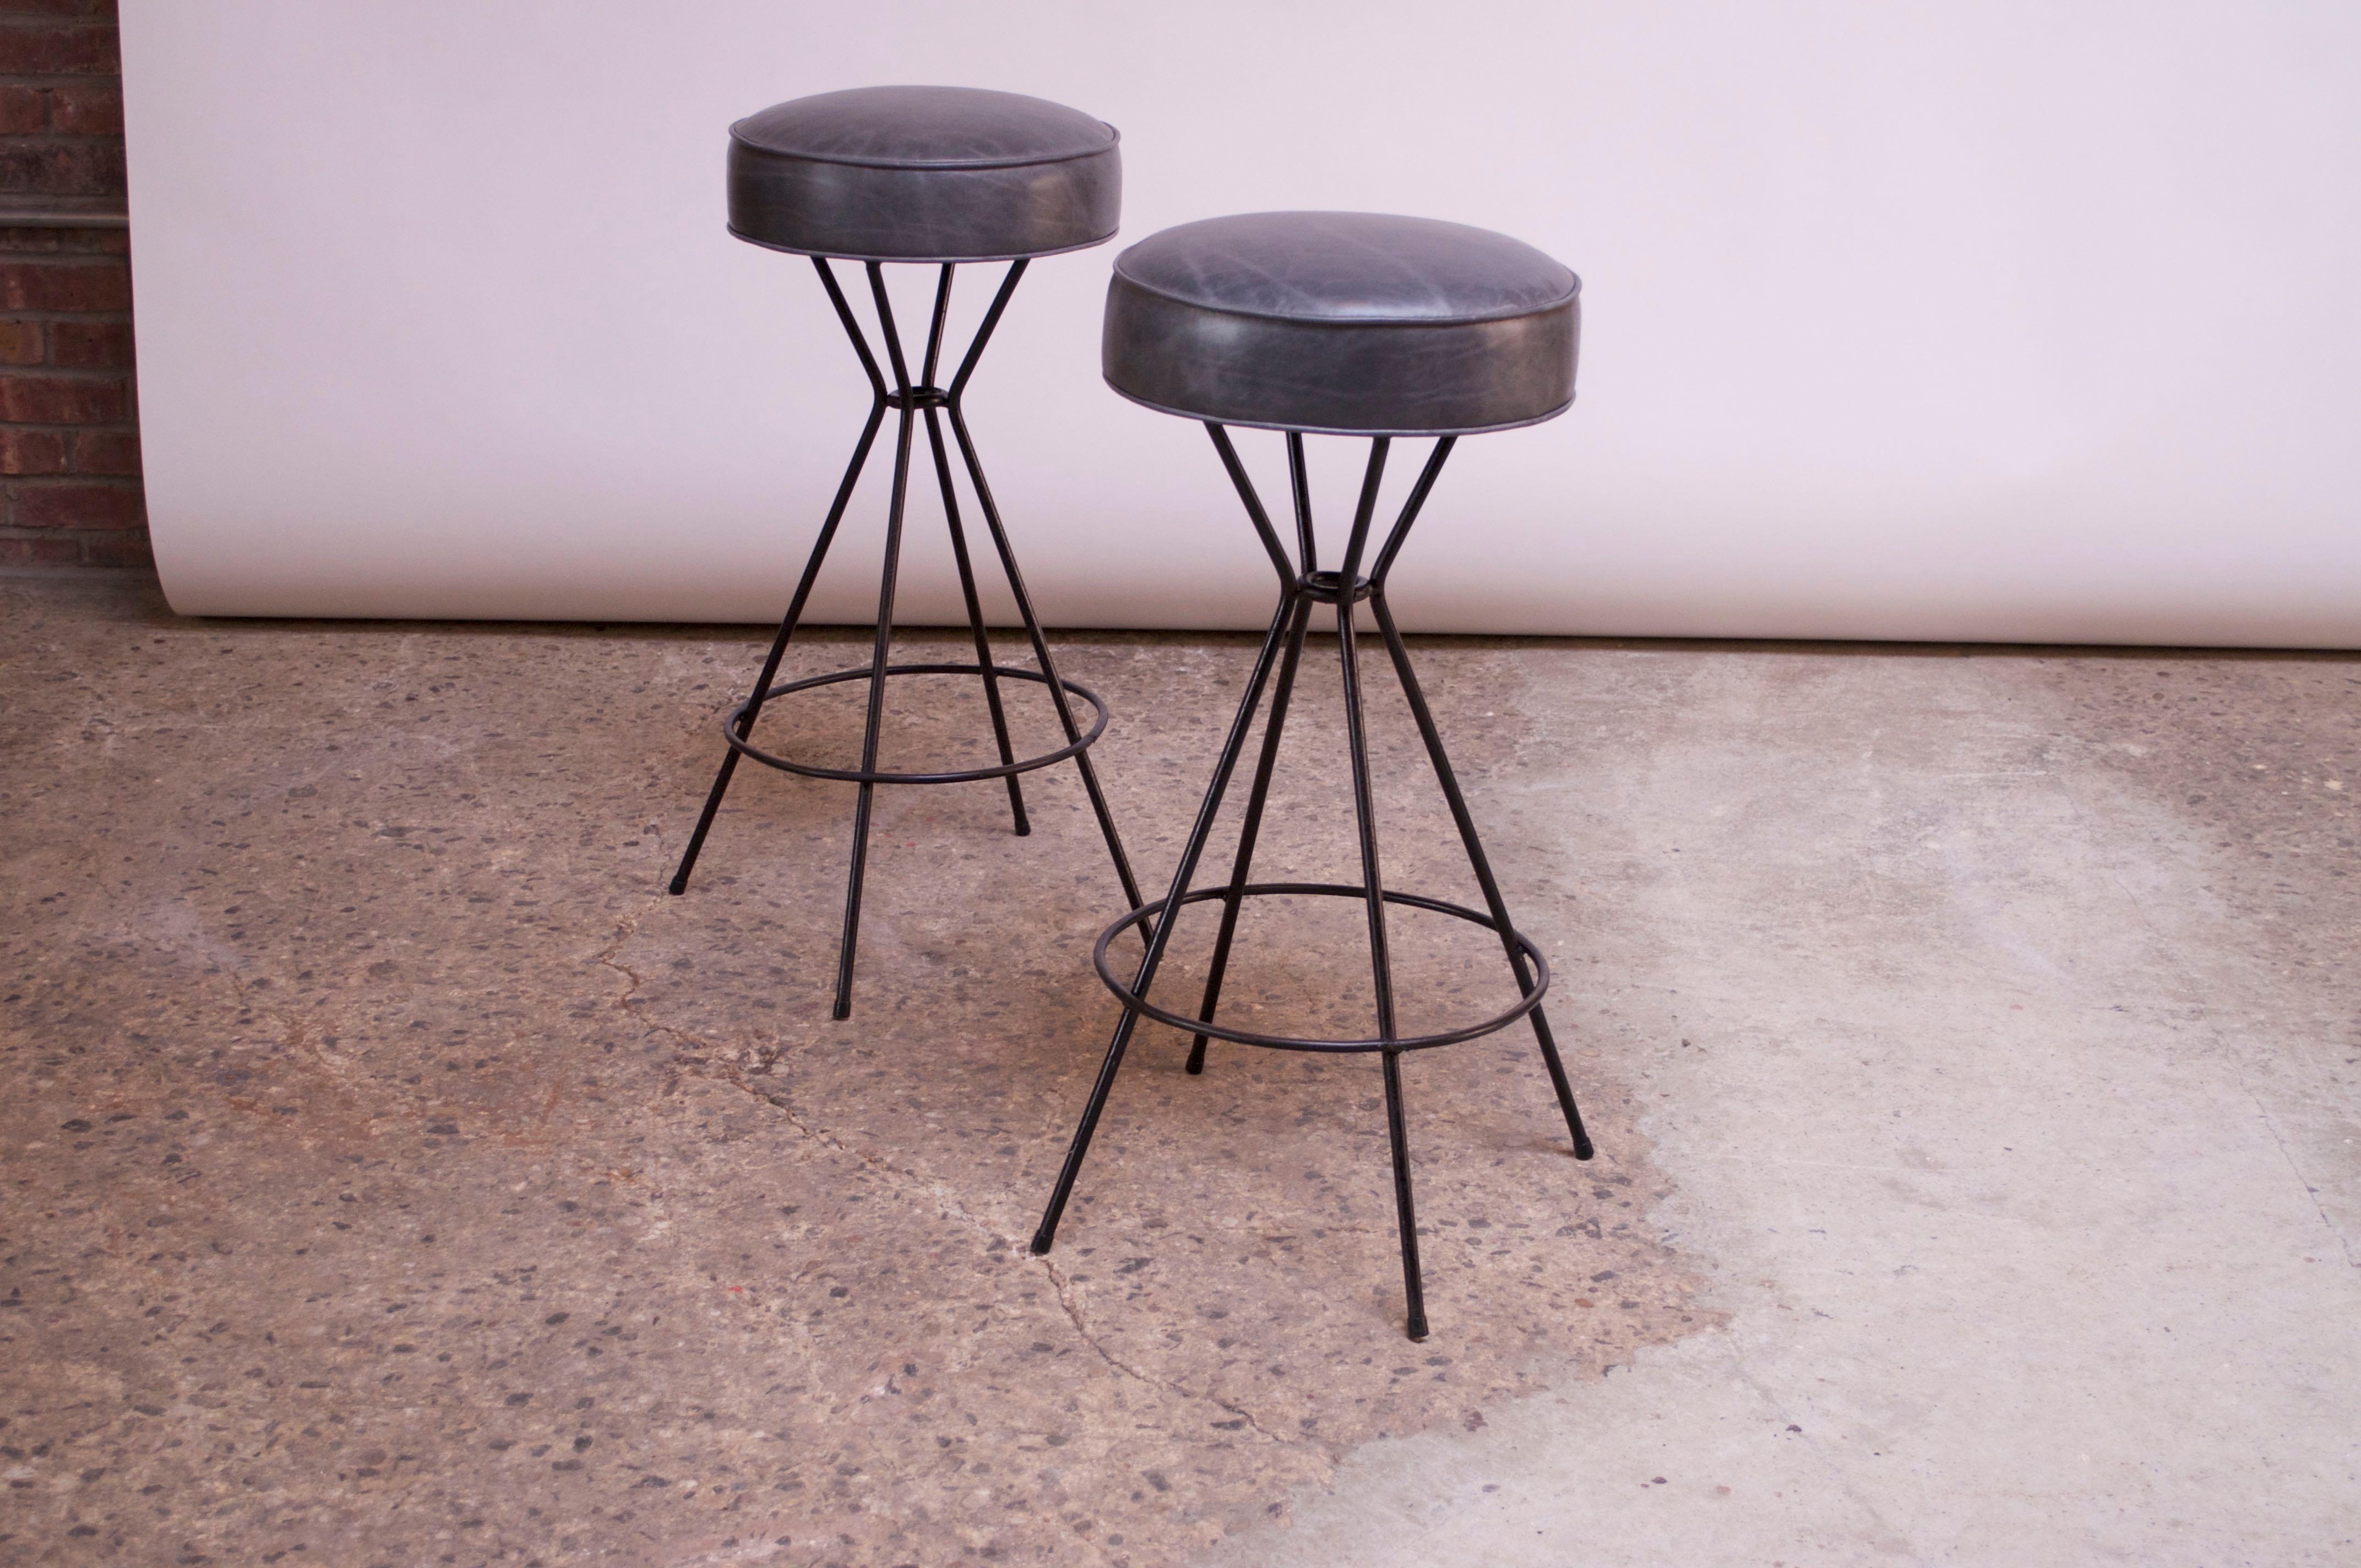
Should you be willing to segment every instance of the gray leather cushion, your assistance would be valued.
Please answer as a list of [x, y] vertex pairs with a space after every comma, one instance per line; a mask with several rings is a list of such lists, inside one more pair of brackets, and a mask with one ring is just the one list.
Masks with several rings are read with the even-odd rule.
[[1042, 255], [1103, 243], [1115, 233], [1120, 206], [1119, 135], [1113, 126], [1055, 103], [1015, 93], [959, 87], [885, 86], [839, 91], [782, 103], [731, 126], [729, 159], [730, 228], [738, 236], [765, 247], [801, 253], [884, 260], [990, 260]]
[[1349, 213], [1267, 213], [1210, 219], [1161, 231], [1116, 258], [1103, 334], [1103, 373], [1117, 392], [1155, 408], [1219, 422], [1348, 433], [1460, 434], [1534, 422], [1562, 412], [1573, 399], [1579, 332], [1578, 278], [1533, 247], [1489, 231], [1431, 219]]

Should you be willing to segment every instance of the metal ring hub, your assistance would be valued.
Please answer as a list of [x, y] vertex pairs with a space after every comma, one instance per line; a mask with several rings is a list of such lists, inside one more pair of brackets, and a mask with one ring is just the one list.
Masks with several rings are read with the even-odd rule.
[[[1299, 580], [1299, 590], [1316, 602], [1337, 604], [1345, 601], [1346, 593], [1342, 573], [1334, 570], [1318, 570], [1303, 575]], [[1356, 603], [1367, 598], [1374, 590], [1371, 579], [1366, 576], [1356, 576], [1350, 594], [1351, 601]]]
[[[1535, 983], [1515, 1006], [1480, 1023], [1438, 1033], [1389, 1039], [1319, 1039], [1259, 1034], [1176, 1014], [1148, 1001], [1115, 974], [1108, 959], [1110, 945], [1120, 933], [1148, 921], [1163, 910], [1168, 900], [1158, 900], [1132, 910], [1108, 926], [1096, 941], [1093, 960], [1103, 981], [1132, 1010], [1184, 1032], [1265, 1048], [1334, 1053], [1416, 1050], [1463, 1042], [1499, 1031], [1526, 1016], [1539, 1005], [1552, 978], [1548, 962], [1533, 940], [1511, 927], [1504, 928], [1483, 912], [1422, 895], [1389, 890], [1382, 894], [1385, 902], [1448, 915], [1509, 937], [1534, 967]], [[1366, 887], [1323, 883], [1261, 883], [1244, 886], [1239, 896], [1308, 895], [1346, 897], [1366, 901]], [[1191, 891], [1181, 897], [1182, 904], [1227, 899], [1230, 891], [1225, 886]]]
[[[739, 721], [756, 699], [752, 697], [729, 712], [721, 722], [724, 738], [734, 751], [752, 760], [780, 770], [809, 777], [862, 783], [918, 784], [959, 783], [998, 779], [1046, 767], [1078, 755], [1101, 737], [1110, 720], [1108, 706], [1095, 692], [1071, 679], [1060, 677], [1058, 684], [1066, 691], [1091, 704], [1096, 716], [1088, 729], [1068, 746], [1038, 756], [995, 766], [933, 773], [904, 773], [823, 767], [796, 762], [757, 748], [739, 734]], [[759, 695], [763, 703], [788, 694], [846, 682], [870, 680], [873, 671], [861, 667], [776, 685]], [[885, 675], [983, 674], [981, 663], [889, 664]], [[991, 667], [999, 677], [1049, 685], [1049, 677], [1034, 670], [994, 664]]]

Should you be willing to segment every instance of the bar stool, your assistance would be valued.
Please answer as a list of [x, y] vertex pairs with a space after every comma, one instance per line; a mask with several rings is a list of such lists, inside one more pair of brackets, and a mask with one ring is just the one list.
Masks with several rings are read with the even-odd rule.
[[[1282, 1049], [1381, 1056], [1411, 1340], [1427, 1336], [1403, 1107], [1401, 1054], [1477, 1038], [1526, 1019], [1534, 1032], [1578, 1159], [1594, 1154], [1541, 1003], [1550, 970], [1539, 946], [1514, 927], [1387, 599], [1387, 580], [1457, 437], [1550, 420], [1571, 405], [1578, 340], [1578, 278], [1540, 251], [1496, 233], [1433, 220], [1347, 213], [1273, 213], [1210, 219], [1160, 232], [1118, 256], [1104, 317], [1103, 370], [1114, 390], [1150, 408], [1202, 421], [1279, 579], [1280, 599], [1166, 897], [1131, 909], [1099, 938], [1095, 966], [1124, 1008], [1031, 1249], [1048, 1252], [1137, 1021], [1145, 1015], [1194, 1035], [1187, 1070], [1202, 1071], [1208, 1037]], [[1346, 897], [1365, 905], [1377, 1013], [1373, 1036], [1334, 1039], [1271, 1036], [1219, 1024], [1214, 1017], [1243, 899], [1281, 895]], [[1335, 606], [1362, 884], [1250, 883], [1250, 864], [1313, 605]], [[1366, 601], [1377, 624], [1485, 899], [1481, 911], [1383, 885], [1362, 710], [1355, 607]], [[1388, 905], [1448, 915], [1497, 932], [1521, 995], [1516, 1004], [1479, 1023], [1413, 1036], [1399, 1032], [1388, 941]], [[1319, 565], [1302, 439], [1309, 433], [1372, 437], [1356, 513], [1338, 566]], [[1213, 901], [1222, 906], [1210, 971], [1193, 1017], [1148, 996], [1181, 906]], [[1233, 866], [1225, 884], [1191, 889], [1201, 856], [1276, 664], [1277, 676]], [[1230, 424], [1283, 431], [1291, 484], [1298, 558], [1291, 561], [1233, 445]], [[1404, 435], [1438, 438], [1389, 534], [1370, 555], [1373, 516], [1391, 439]], [[1147, 934], [1147, 954], [1127, 983], [1108, 961], [1113, 938], [1135, 928]]]
[[[1030, 833], [1018, 775], [1070, 759], [1075, 762], [1127, 898], [1141, 897], [1087, 750], [1105, 729], [1109, 712], [1096, 693], [1058, 674], [965, 422], [961, 399], [986, 346], [1031, 258], [1104, 244], [1116, 230], [1122, 177], [1115, 128], [1056, 103], [1012, 93], [953, 87], [888, 86], [829, 93], [781, 104], [731, 126], [728, 171], [730, 233], [759, 247], [809, 256], [873, 391], [868, 418], [751, 695], [722, 721], [728, 749], [668, 891], [682, 894], [741, 757], [803, 776], [859, 783], [833, 1016], [849, 1017], [874, 787], [1005, 779], [1016, 835]], [[889, 408], [898, 420], [873, 658], [867, 666], [774, 685], [781, 662]], [[977, 663], [890, 664], [895, 587], [915, 425], [923, 413]], [[918, 773], [880, 771], [876, 765], [889, 676], [978, 674], [1001, 761], [998, 766]], [[768, 700], [822, 686], [867, 680], [866, 720], [859, 767], [829, 767], [797, 761], [756, 747], [749, 738]], [[980, 606], [941, 425], [946, 416], [1039, 670], [995, 663]], [[1011, 264], [948, 387], [936, 384], [955, 269], [984, 260]], [[895, 261], [939, 267], [929, 327], [917, 379], [911, 378], [881, 269]], [[1001, 694], [1003, 679], [1046, 685], [1068, 744], [1022, 760], [1014, 755]], [[862, 262], [894, 379], [888, 385], [830, 265], [832, 258]], [[1087, 731], [1076, 720], [1074, 696], [1095, 711]]]

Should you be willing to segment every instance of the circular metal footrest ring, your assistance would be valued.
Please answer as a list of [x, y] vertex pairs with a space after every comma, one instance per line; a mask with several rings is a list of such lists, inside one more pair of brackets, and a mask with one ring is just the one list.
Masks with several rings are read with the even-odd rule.
[[[1093, 706], [1095, 720], [1078, 739], [1060, 750], [999, 765], [937, 773], [890, 772], [824, 767], [799, 762], [760, 749], [739, 734], [740, 720], [757, 699], [751, 697], [725, 715], [720, 728], [730, 747], [745, 757], [771, 767], [813, 778], [874, 784], [929, 784], [993, 780], [1047, 767], [1077, 755], [1101, 737], [1109, 722], [1109, 709], [1098, 694], [1072, 680], [1060, 677], [1057, 685]], [[760, 696], [763, 703], [794, 693], [840, 683], [871, 680], [873, 669], [860, 667], [773, 685]], [[983, 674], [984, 666], [976, 663], [887, 665], [885, 675]], [[992, 672], [1003, 678], [1049, 685], [1049, 677], [1034, 670], [994, 664]]]
[[[1510, 927], [1505, 932], [1534, 967], [1535, 983], [1516, 1005], [1481, 1023], [1437, 1033], [1390, 1039], [1316, 1039], [1260, 1034], [1180, 1014], [1152, 1003], [1115, 975], [1109, 963], [1109, 948], [1118, 934], [1153, 919], [1170, 901], [1158, 900], [1129, 912], [1104, 928], [1094, 947], [1093, 962], [1102, 980], [1126, 1005], [1141, 1014], [1180, 1030], [1235, 1043], [1277, 1049], [1335, 1053], [1416, 1050], [1463, 1042], [1499, 1031], [1526, 1016], [1539, 1005], [1552, 978], [1547, 959], [1533, 941]], [[1247, 884], [1239, 896], [1301, 895], [1337, 896], [1367, 901], [1367, 889], [1355, 885], [1292, 883]], [[1426, 896], [1389, 890], [1383, 894], [1384, 902], [1445, 914], [1497, 932], [1503, 929], [1486, 913]], [[1225, 886], [1195, 890], [1181, 896], [1182, 905], [1227, 899], [1230, 891]]]

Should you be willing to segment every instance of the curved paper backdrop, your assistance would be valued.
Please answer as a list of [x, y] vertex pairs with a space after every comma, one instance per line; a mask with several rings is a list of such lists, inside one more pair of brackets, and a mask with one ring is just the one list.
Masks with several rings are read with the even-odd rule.
[[[1301, 207], [1409, 211], [1507, 230], [1564, 258], [1587, 279], [1581, 401], [1552, 425], [1464, 442], [1397, 579], [1407, 619], [1430, 630], [2361, 645], [2361, 9], [2322, 5], [1756, 3], [852, 5], [754, 0], [124, 0], [142, 411], [155, 547], [172, 604], [195, 614], [766, 620], [778, 614], [861, 420], [864, 388], [807, 263], [732, 242], [722, 232], [723, 127], [772, 101], [856, 83], [934, 81], [1016, 89], [1088, 108], [1125, 132], [1127, 236], [1224, 211]], [[973, 424], [1047, 617], [1067, 626], [1259, 626], [1269, 576], [1201, 429], [1122, 403], [1095, 373], [1105, 249], [1037, 263], [970, 395]], [[873, 615], [886, 464], [876, 464], [815, 616], [859, 622]], [[914, 510], [904, 617], [957, 617], [950, 558], [930, 498]], [[1318, 499], [1334, 529], [1350, 504], [1357, 454], [1324, 440], [1312, 450]], [[962, 278], [956, 323], [972, 323], [990, 289], [983, 271]], [[1246, 442], [1276, 497], [1276, 437]], [[923, 321], [917, 269], [906, 269], [905, 312]]]

